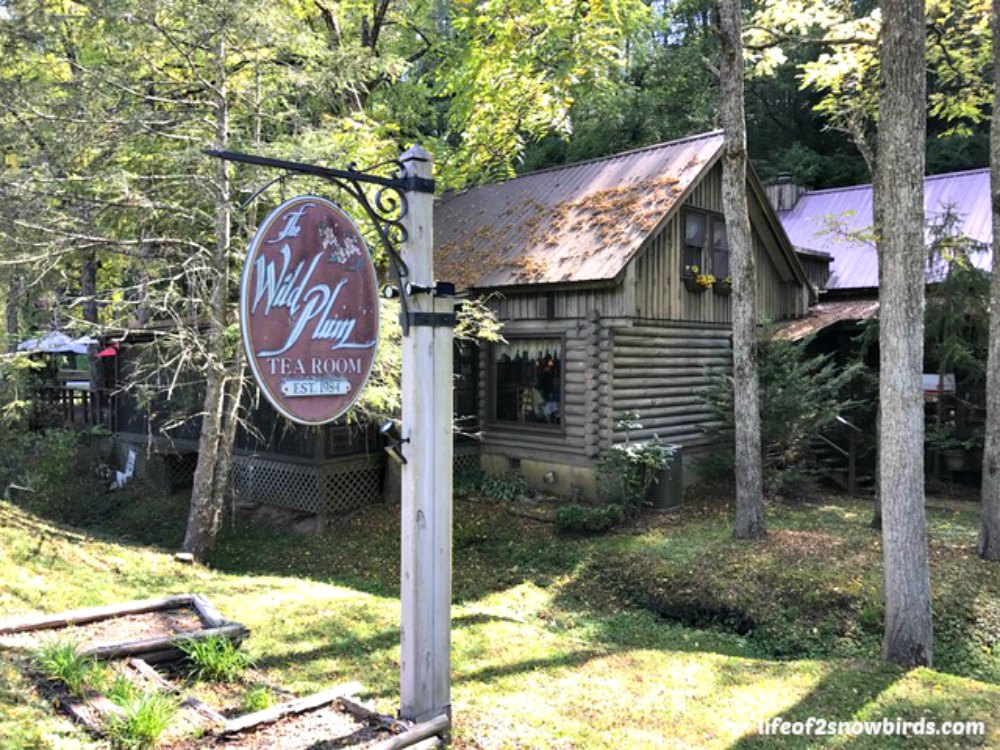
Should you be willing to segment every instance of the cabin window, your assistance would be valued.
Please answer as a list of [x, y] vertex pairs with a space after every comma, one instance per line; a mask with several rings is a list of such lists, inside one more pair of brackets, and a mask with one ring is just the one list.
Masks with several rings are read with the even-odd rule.
[[545, 426], [561, 426], [563, 418], [562, 392], [563, 346], [561, 338], [512, 339], [506, 343], [493, 345], [494, 395], [494, 418], [499, 421]]
[[712, 223], [713, 262], [712, 273], [718, 279], [724, 279], [730, 276], [730, 263], [728, 239], [724, 220], [719, 217], [714, 217]]
[[703, 273], [704, 251], [706, 240], [706, 218], [704, 214], [692, 211], [686, 211], [684, 215], [685, 228], [684, 275], [695, 275]]

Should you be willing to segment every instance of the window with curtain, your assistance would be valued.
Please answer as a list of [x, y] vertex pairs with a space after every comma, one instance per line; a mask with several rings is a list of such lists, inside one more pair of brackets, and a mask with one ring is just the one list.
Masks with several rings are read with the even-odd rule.
[[683, 260], [684, 264], [683, 271], [685, 275], [692, 275], [704, 273], [704, 250], [706, 242], [706, 216], [699, 212], [688, 210], [684, 213], [685, 244]]
[[563, 362], [562, 341], [558, 338], [532, 338], [528, 339], [513, 339], [506, 343], [493, 345], [494, 393], [494, 418], [499, 421], [538, 425], [561, 426], [563, 417], [562, 406], [562, 370]]
[[724, 219], [720, 217], [714, 217], [712, 223], [713, 262], [712, 273], [717, 279], [721, 280], [730, 276], [730, 258], [728, 241]]

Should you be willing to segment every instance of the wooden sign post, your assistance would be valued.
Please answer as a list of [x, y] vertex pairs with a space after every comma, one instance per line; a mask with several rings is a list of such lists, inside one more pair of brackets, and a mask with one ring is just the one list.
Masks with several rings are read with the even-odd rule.
[[[450, 634], [451, 628], [453, 409], [453, 331], [454, 301], [449, 297], [438, 297], [427, 291], [408, 295], [409, 330], [402, 340], [402, 410], [401, 433], [406, 461], [401, 470], [401, 513], [402, 535], [401, 564], [401, 718], [420, 722], [450, 711]], [[433, 194], [408, 190], [405, 194], [407, 209], [402, 221], [408, 236], [400, 251], [409, 272], [408, 282], [418, 288], [434, 288], [433, 261]], [[427, 151], [414, 146], [400, 158], [405, 167], [404, 177], [432, 178], [432, 159]]]

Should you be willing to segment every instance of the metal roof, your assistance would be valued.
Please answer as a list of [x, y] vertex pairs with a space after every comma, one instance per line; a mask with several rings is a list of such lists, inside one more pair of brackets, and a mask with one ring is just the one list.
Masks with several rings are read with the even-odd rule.
[[440, 278], [452, 281], [460, 288], [489, 288], [537, 284], [604, 282], [615, 279], [649, 236], [660, 227], [706, 169], [717, 161], [723, 142], [721, 130], [589, 161], [530, 173], [505, 182], [443, 195], [435, 207], [435, 272]]
[[[833, 257], [827, 289], [857, 289], [878, 287], [878, 268], [877, 253], [871, 235], [872, 215], [872, 191], [871, 184], [804, 193], [792, 210], [778, 212], [779, 217], [792, 244], [798, 249], [826, 252]], [[950, 208], [959, 220], [956, 229], [969, 238], [988, 245], [992, 245], [992, 229], [989, 169], [980, 169], [925, 177], [924, 187], [925, 214], [929, 222], [938, 219]], [[973, 255], [973, 264], [989, 270], [991, 261], [990, 252], [984, 252]], [[928, 281], [937, 278], [938, 270], [928, 268]]]
[[818, 331], [840, 322], [868, 320], [878, 312], [879, 304], [878, 300], [850, 300], [819, 303], [811, 307], [806, 317], [781, 323], [775, 325], [775, 338], [798, 341]]

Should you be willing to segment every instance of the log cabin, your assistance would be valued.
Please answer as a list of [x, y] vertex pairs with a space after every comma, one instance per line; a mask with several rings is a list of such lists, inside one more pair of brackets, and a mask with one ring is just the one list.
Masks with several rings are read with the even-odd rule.
[[[685, 472], [691, 476], [697, 454], [705, 449], [711, 418], [702, 396], [715, 374], [731, 367], [731, 311], [728, 246], [722, 199], [722, 133], [712, 132], [594, 160], [530, 173], [502, 182], [444, 194], [435, 206], [435, 273], [467, 293], [486, 300], [502, 322], [505, 341], [481, 349], [473, 376], [459, 373], [466, 413], [471, 409], [478, 422], [480, 464], [490, 473], [518, 469], [531, 483], [561, 494], [590, 495], [596, 491], [594, 459], [626, 436], [618, 423], [628, 411], [638, 412], [642, 428], [629, 434], [631, 439], [647, 440], [655, 436], [678, 446]], [[817, 293], [804, 264], [828, 261], [817, 254], [797, 255], [752, 169], [747, 186], [761, 320], [778, 321], [805, 316]]]

